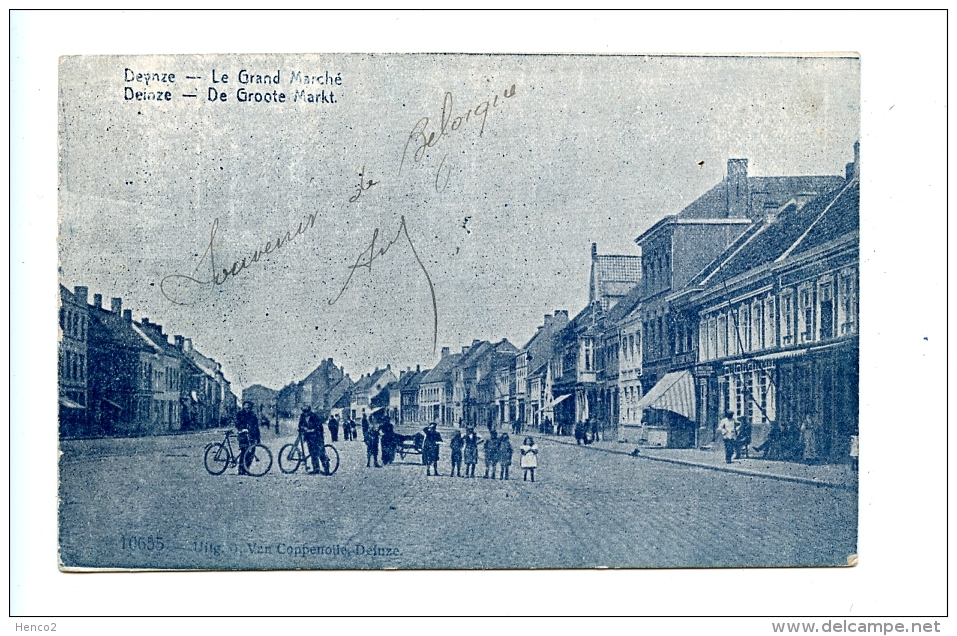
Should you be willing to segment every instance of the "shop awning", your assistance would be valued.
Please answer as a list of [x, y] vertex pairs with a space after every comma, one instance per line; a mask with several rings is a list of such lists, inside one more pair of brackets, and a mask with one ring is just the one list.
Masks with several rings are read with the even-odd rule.
[[59, 399], [59, 404], [65, 407], [73, 409], [85, 409], [86, 407], [68, 398], [60, 396]]
[[670, 411], [684, 416], [692, 420], [696, 420], [696, 406], [694, 381], [689, 370], [667, 373], [646, 395], [641, 398], [637, 405], [637, 409], [652, 408]]
[[801, 349], [795, 349], [768, 354], [754, 358], [754, 360], [760, 361], [784, 359], [802, 356], [808, 353], [808, 348], [803, 348]]
[[559, 397], [552, 402], [551, 406], [554, 406], [560, 403], [566, 399], [572, 396], [572, 394], [566, 394]]

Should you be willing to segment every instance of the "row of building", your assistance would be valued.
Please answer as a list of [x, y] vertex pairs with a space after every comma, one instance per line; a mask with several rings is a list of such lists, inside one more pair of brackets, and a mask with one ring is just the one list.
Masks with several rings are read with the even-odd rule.
[[[354, 380], [329, 358], [304, 379], [276, 391], [257, 385], [244, 389], [243, 400], [252, 400], [266, 417], [294, 417], [306, 404], [322, 414], [360, 419], [363, 415], [387, 415], [399, 426], [440, 425], [534, 429], [569, 435], [578, 423], [586, 423], [602, 436], [677, 448], [712, 444], [718, 420], [727, 411], [752, 424], [754, 444], [759, 444], [773, 425], [815, 428], [818, 454], [834, 462], [847, 456], [851, 436], [858, 433], [859, 146], [855, 143], [854, 158], [843, 176], [749, 177], [746, 159], [730, 159], [725, 179], [676, 214], [665, 217], [635, 239], [641, 255], [602, 255], [592, 243], [588, 304], [572, 318], [564, 309], [548, 314], [529, 341], [519, 348], [508, 341], [476, 340], [455, 353], [446, 347], [434, 367], [395, 371], [388, 365]], [[214, 426], [235, 412], [236, 401], [218, 363], [196, 351], [189, 339], [176, 335], [171, 343], [160, 326], [144, 318], [137, 323], [118, 297], [107, 310], [98, 294], [89, 305], [86, 288], [61, 289], [60, 404], [63, 435], [146, 434]]]
[[66, 437], [151, 435], [214, 427], [236, 414], [237, 401], [219, 363], [196, 350], [191, 339], [176, 335], [171, 343], [161, 326], [145, 318], [135, 322], [130, 309], [122, 309], [122, 298], [112, 298], [110, 308], [104, 308], [101, 294], [95, 294], [90, 305], [87, 287], [78, 286], [72, 291], [60, 285], [60, 334], [58, 382], [60, 435]]
[[304, 380], [273, 393], [261, 386], [248, 389], [243, 399], [267, 398], [261, 406], [291, 417], [304, 405], [341, 418], [386, 413], [399, 425], [439, 425], [534, 429], [570, 435], [578, 423], [586, 423], [604, 437], [675, 447], [704, 446], [713, 442], [718, 421], [727, 410], [752, 425], [754, 444], [760, 444], [772, 426], [814, 428], [819, 458], [838, 462], [847, 457], [851, 436], [858, 433], [859, 145], [854, 145], [854, 158], [843, 176], [749, 177], [747, 159], [730, 159], [725, 179], [676, 214], [665, 217], [635, 239], [642, 255], [604, 255], [592, 244], [588, 305], [572, 318], [563, 309], [547, 315], [525, 346], [478, 340], [454, 353], [446, 347], [434, 368], [394, 372], [388, 365], [354, 381], [329, 358]]

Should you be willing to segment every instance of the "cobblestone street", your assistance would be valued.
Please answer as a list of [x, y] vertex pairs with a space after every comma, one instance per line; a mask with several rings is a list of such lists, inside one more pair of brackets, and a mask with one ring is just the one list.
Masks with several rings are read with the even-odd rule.
[[[364, 447], [360, 442], [338, 442], [343, 464], [333, 477], [282, 474], [276, 465], [262, 478], [240, 477], [232, 467], [224, 476], [210, 476], [202, 466], [204, 444], [222, 439], [218, 432], [168, 437], [65, 442], [61, 468], [61, 557], [76, 566], [175, 568], [328, 568], [675, 567], [841, 565], [856, 551], [856, 496], [853, 492], [645, 460], [541, 439], [542, 457], [536, 483], [522, 481], [521, 469], [513, 465], [510, 481], [483, 479], [481, 463], [476, 478], [427, 477], [417, 455], [387, 467], [366, 469]], [[277, 456], [280, 444], [292, 439], [266, 434], [263, 441]], [[441, 469], [448, 471], [447, 449], [443, 449]]]

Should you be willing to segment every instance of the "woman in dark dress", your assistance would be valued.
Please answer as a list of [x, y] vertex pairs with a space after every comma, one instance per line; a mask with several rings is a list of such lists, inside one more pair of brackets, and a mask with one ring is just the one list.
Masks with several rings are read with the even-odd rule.
[[476, 433], [474, 428], [468, 428], [464, 440], [464, 461], [466, 468], [466, 477], [475, 478], [475, 469], [478, 462], [479, 449], [478, 449], [481, 439]]
[[437, 465], [439, 457], [439, 444], [442, 440], [441, 436], [436, 429], [437, 425], [433, 423], [424, 429], [425, 435], [422, 450], [423, 463], [427, 466], [427, 476], [438, 475], [438, 470]]
[[383, 465], [388, 465], [394, 462], [398, 441], [390, 420], [387, 416], [380, 427], [381, 458]]

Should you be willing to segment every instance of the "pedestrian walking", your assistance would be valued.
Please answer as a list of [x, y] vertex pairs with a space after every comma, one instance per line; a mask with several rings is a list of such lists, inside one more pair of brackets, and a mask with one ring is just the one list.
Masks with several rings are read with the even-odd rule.
[[328, 426], [332, 442], [334, 443], [338, 441], [339, 431], [339, 424], [334, 416], [330, 416], [328, 423]]
[[475, 469], [478, 462], [478, 448], [482, 438], [475, 432], [474, 428], [468, 428], [464, 437], [464, 461], [466, 468], [466, 477], [475, 478]]
[[460, 431], [456, 429], [450, 441], [451, 459], [451, 469], [450, 476], [454, 476], [457, 474], [460, 478], [462, 476], [461, 471], [465, 441]]
[[490, 470], [491, 468], [491, 476], [494, 480], [496, 470], [498, 446], [499, 444], [497, 433], [493, 430], [488, 441], [487, 439], [484, 446], [485, 472], [483, 478], [488, 478]]
[[382, 467], [378, 461], [379, 445], [379, 431], [375, 427], [370, 425], [364, 415], [363, 420], [364, 440], [367, 450], [367, 467], [374, 463], [374, 467]]
[[580, 421], [576, 423], [574, 429], [574, 435], [576, 440], [576, 444], [580, 445], [584, 443], [587, 444], [587, 440], [585, 437], [585, 423]]
[[532, 437], [526, 437], [520, 449], [521, 457], [520, 464], [523, 469], [523, 481], [527, 481], [530, 477], [533, 483], [535, 480], [535, 470], [538, 464], [538, 454], [539, 450]]
[[439, 458], [439, 444], [442, 440], [441, 436], [437, 431], [437, 423], [432, 423], [424, 429], [425, 435], [422, 448], [422, 454], [423, 462], [427, 467], [427, 476], [438, 476], [438, 470], [437, 465]]
[[730, 464], [736, 447], [737, 431], [737, 425], [734, 419], [734, 414], [730, 411], [725, 411], [725, 417], [720, 420], [718, 427], [718, 431], [724, 442], [726, 463]]
[[499, 441], [499, 446], [497, 455], [499, 463], [501, 467], [500, 479], [509, 480], [509, 469], [512, 462], [513, 454], [513, 449], [507, 434], [503, 434]]
[[324, 449], [324, 436], [322, 423], [317, 415], [313, 412], [309, 406], [304, 406], [299, 420], [298, 428], [306, 443], [313, 466], [309, 474], [317, 474], [321, 471], [329, 473], [329, 462]]
[[593, 442], [599, 441], [599, 424], [597, 419], [591, 419], [590, 430], [591, 435], [590, 439], [590, 443], [595, 443]]

